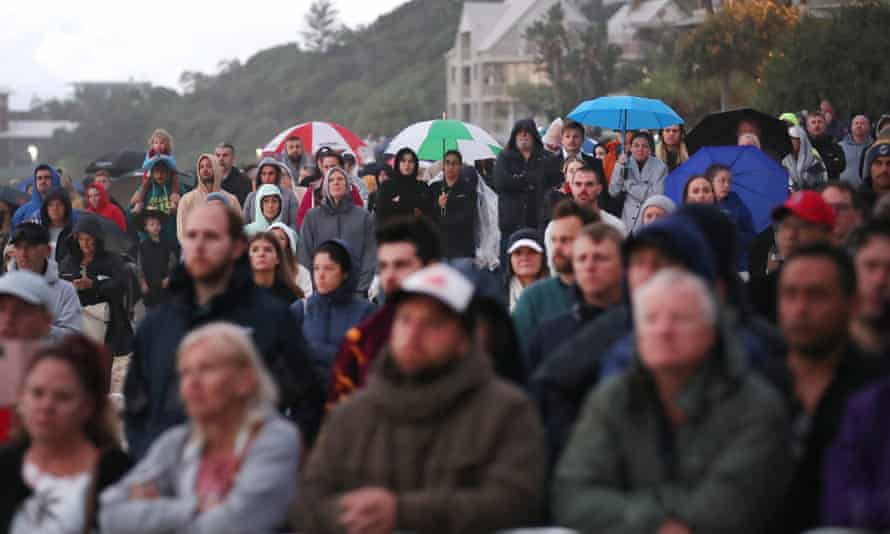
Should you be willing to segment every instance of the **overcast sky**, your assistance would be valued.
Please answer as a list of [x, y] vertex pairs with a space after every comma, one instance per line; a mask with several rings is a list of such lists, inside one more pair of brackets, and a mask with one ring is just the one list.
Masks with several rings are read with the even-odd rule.
[[[26, 109], [34, 95], [44, 98], [63, 96], [71, 92], [68, 83], [78, 81], [138, 80], [178, 89], [178, 77], [185, 69], [214, 73], [220, 60], [236, 58], [244, 61], [261, 49], [298, 40], [310, 0], [269, 0], [226, 2], [215, 0], [181, 0], [177, 2], [158, 2], [159, 6], [175, 5], [175, 12], [167, 11], [152, 15], [152, 2], [129, 3], [111, 0], [0, 0], [0, 86], [12, 90], [11, 105], [12, 109]], [[372, 22], [376, 17], [391, 10], [407, 0], [334, 0], [343, 22], [351, 27]]]

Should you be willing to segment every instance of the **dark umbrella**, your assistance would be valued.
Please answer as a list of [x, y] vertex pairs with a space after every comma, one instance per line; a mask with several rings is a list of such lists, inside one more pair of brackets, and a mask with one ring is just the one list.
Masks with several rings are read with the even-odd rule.
[[105, 154], [96, 160], [92, 162], [86, 167], [85, 172], [89, 173], [93, 173], [99, 170], [106, 170], [113, 176], [117, 176], [132, 170], [141, 168], [146, 154], [142, 151], [132, 150], [121, 150], [119, 151]]
[[737, 130], [739, 123], [743, 120], [750, 120], [758, 125], [761, 131], [760, 140], [762, 150], [767, 153], [776, 156], [779, 160], [792, 151], [791, 142], [787, 132], [788, 128], [787, 124], [779, 119], [750, 108], [746, 108], [714, 113], [707, 116], [693, 129], [688, 134], [685, 142], [690, 155], [705, 146], [724, 146], [737, 145]]
[[[78, 216], [80, 221], [87, 219], [94, 219], [98, 224], [100, 228], [106, 251], [110, 253], [118, 255], [127, 254], [133, 247], [135, 243], [132, 237], [125, 232], [113, 221], [105, 217], [88, 212], [79, 210], [75, 210], [76, 215]], [[73, 240], [77, 237], [72, 235]]]
[[0, 189], [0, 200], [15, 206], [19, 206], [25, 203], [30, 199], [30, 195], [13, 187], [7, 186], [2, 186]]

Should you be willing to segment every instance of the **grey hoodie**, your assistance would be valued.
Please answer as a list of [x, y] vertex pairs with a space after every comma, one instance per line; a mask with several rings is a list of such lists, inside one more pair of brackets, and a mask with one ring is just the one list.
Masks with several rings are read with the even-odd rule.
[[[48, 258], [46, 270], [43, 275], [49, 285], [52, 297], [51, 311], [53, 318], [50, 332], [50, 336], [55, 339], [60, 339], [69, 334], [82, 332], [83, 328], [80, 300], [77, 291], [71, 283], [60, 278], [57, 264], [54, 259]], [[10, 270], [18, 270], [13, 261], [10, 265]]]
[[859, 144], [854, 141], [851, 134], [847, 134], [839, 144], [845, 154], [846, 166], [840, 175], [840, 179], [848, 182], [852, 185], [857, 188], [862, 184], [861, 165], [863, 153], [872, 145], [874, 141], [871, 137], [867, 137], [864, 143]]
[[309, 210], [300, 229], [300, 237], [298, 245], [298, 262], [311, 271], [314, 250], [325, 241], [339, 239], [348, 243], [360, 268], [357, 292], [366, 295], [373, 279], [376, 267], [376, 245], [374, 217], [366, 210], [355, 206], [351, 195], [348, 190], [346, 195], [341, 201], [339, 205], [335, 205], [331, 199], [328, 190], [328, 181], [326, 176], [322, 183], [323, 201], [321, 205]]

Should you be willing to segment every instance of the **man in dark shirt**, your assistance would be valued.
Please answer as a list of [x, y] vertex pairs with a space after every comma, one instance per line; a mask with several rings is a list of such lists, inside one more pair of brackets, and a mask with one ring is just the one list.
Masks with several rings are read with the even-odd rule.
[[430, 185], [430, 195], [436, 202], [435, 208], [431, 213], [431, 218], [437, 227], [441, 238], [443, 256], [447, 258], [475, 258], [476, 227], [478, 223], [476, 185], [461, 174], [463, 162], [460, 152], [451, 149], [444, 155], [444, 179]]

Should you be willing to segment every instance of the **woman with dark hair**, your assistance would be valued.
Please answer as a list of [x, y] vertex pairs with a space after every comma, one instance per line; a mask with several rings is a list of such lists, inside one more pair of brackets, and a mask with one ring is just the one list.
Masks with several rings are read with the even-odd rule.
[[275, 295], [290, 304], [305, 297], [295, 282], [296, 276], [284, 258], [284, 254], [276, 235], [270, 232], [263, 232], [255, 235], [248, 242], [248, 254], [255, 284], [259, 287], [267, 288]]
[[0, 450], [0, 475], [4, 488], [0, 495], [0, 531], [15, 534], [46, 532], [72, 533], [93, 532], [97, 529], [98, 495], [104, 488], [118, 481], [130, 467], [129, 457], [120, 449], [112, 406], [108, 399], [111, 358], [105, 349], [77, 333], [39, 351], [31, 360], [26, 372], [19, 399], [19, 412], [22, 424], [21, 435]]
[[369, 195], [368, 204], [368, 211], [375, 214], [377, 207], [377, 197], [382, 185], [393, 178], [394, 174], [394, 170], [389, 165], [383, 164], [378, 170], [376, 175], [374, 176], [375, 188]]
[[411, 148], [403, 148], [397, 152], [393, 164], [394, 173], [391, 179], [381, 184], [376, 196], [376, 220], [379, 227], [396, 215], [426, 215], [433, 209], [433, 201], [425, 184], [418, 180], [419, 162], [417, 154]]
[[309, 299], [292, 304], [291, 309], [297, 323], [300, 327], [312, 350], [311, 354], [316, 372], [323, 385], [330, 382], [331, 368], [338, 348], [348, 330], [372, 314], [374, 307], [371, 303], [354, 295], [359, 273], [359, 268], [346, 241], [330, 240], [323, 243], [316, 248], [312, 257], [313, 277], [315, 292]]
[[687, 180], [682, 195], [682, 204], [694, 203], [703, 204], [715, 204], [715, 196], [712, 182], [705, 175], [694, 175]]
[[51, 256], [60, 265], [70, 251], [70, 237], [72, 233], [73, 227], [76, 222], [69, 194], [63, 189], [54, 189], [49, 192], [43, 202], [40, 213], [40, 224], [49, 231], [50, 237]]
[[309, 271], [296, 260], [298, 236], [294, 230], [283, 223], [279, 222], [273, 224], [269, 227], [269, 231], [276, 237], [282, 250], [283, 256], [283, 260], [294, 276], [294, 281], [296, 285], [302, 292], [304, 298], [308, 298], [313, 292], [312, 277]]
[[74, 228], [70, 252], [59, 267], [60, 277], [71, 282], [77, 290], [83, 310], [84, 320], [86, 329], [98, 341], [104, 341], [114, 355], [121, 355], [130, 353], [133, 333], [131, 324], [123, 303], [123, 292], [128, 279], [119, 258], [105, 249], [102, 230], [96, 215], [82, 216]]
[[545, 248], [538, 231], [526, 227], [515, 232], [510, 236], [507, 247], [508, 262], [505, 275], [508, 311], [512, 312], [524, 289], [539, 280], [547, 278], [550, 274], [545, 255]]
[[731, 168], [722, 164], [712, 164], [705, 170], [705, 177], [712, 182], [716, 204], [720, 209], [732, 222], [736, 228], [737, 248], [737, 264], [738, 272], [745, 274], [748, 270], [748, 262], [749, 252], [757, 234], [754, 227], [753, 216], [751, 211], [745, 204], [737, 193], [731, 190], [733, 178]]
[[668, 173], [668, 168], [664, 163], [652, 156], [652, 137], [646, 132], [639, 131], [633, 133], [630, 145], [631, 158], [625, 154], [621, 154], [613, 170], [608, 190], [610, 196], [617, 198], [624, 195], [624, 202], [622, 212], [622, 218], [629, 233], [633, 232], [636, 226], [640, 225], [642, 205], [650, 196], [663, 193], [665, 179]]

